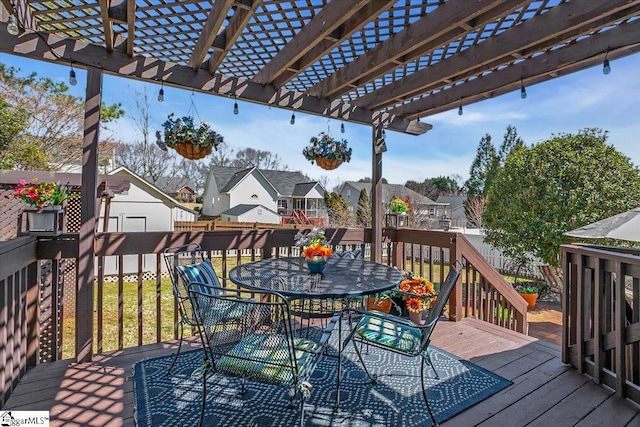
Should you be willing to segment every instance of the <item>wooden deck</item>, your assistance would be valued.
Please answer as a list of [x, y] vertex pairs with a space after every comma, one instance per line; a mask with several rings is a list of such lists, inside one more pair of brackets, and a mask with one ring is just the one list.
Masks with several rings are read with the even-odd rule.
[[[612, 391], [597, 385], [560, 361], [560, 350], [558, 346], [513, 332], [473, 319], [466, 319], [460, 322], [439, 322], [433, 337], [433, 344], [451, 353], [475, 363], [513, 381], [513, 385], [441, 425], [446, 426], [582, 426], [640, 426], [640, 409], [628, 402], [616, 397]], [[96, 356], [93, 363], [76, 364], [64, 361], [40, 365], [30, 371], [22, 380], [3, 409], [50, 410], [51, 426], [133, 426], [133, 383], [129, 380], [132, 364], [139, 360], [167, 354], [175, 350], [175, 343], [161, 343]]]

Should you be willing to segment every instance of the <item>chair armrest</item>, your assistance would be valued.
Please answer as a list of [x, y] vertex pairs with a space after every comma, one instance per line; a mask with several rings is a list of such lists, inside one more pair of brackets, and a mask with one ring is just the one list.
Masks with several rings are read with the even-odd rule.
[[408, 319], [406, 319], [387, 313], [380, 312], [374, 311], [366, 311], [357, 309], [349, 308], [344, 308], [343, 312], [360, 314], [361, 315], [366, 315], [370, 317], [377, 318], [404, 325], [408, 327], [412, 327], [416, 329], [421, 329], [426, 325], [417, 325], [413, 322]]

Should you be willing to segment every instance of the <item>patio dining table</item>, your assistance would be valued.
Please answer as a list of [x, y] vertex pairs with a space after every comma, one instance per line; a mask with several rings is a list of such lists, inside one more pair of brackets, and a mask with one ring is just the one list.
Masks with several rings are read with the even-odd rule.
[[319, 274], [311, 274], [303, 257], [287, 257], [267, 259], [240, 265], [229, 271], [229, 279], [237, 286], [259, 292], [263, 290], [275, 291], [281, 294], [289, 300], [306, 299], [334, 300], [354, 298], [379, 293], [396, 287], [402, 278], [401, 271], [383, 264], [358, 259], [336, 258], [329, 258], [324, 272]]

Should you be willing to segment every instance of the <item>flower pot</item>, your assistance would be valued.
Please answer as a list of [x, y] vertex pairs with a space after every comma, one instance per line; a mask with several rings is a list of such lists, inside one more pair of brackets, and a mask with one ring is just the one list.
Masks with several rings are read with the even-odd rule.
[[523, 293], [520, 294], [523, 298], [528, 304], [528, 309], [534, 309], [537, 301], [538, 295], [538, 293], [530, 294], [522, 294]]
[[197, 147], [192, 144], [188, 143], [182, 143], [173, 145], [174, 150], [179, 154], [184, 157], [188, 159], [195, 160], [201, 159], [210, 154], [212, 150], [212, 146], [202, 147]]
[[343, 162], [342, 160], [334, 159], [329, 159], [325, 157], [316, 157], [315, 160], [317, 165], [323, 169], [327, 170], [331, 170], [335, 169], [340, 166]]
[[319, 274], [324, 272], [327, 263], [328, 257], [322, 256], [315, 256], [312, 258], [307, 258], [307, 265], [310, 273], [315, 274]]
[[374, 310], [386, 313], [390, 313], [392, 304], [391, 300], [389, 298], [385, 298], [376, 300], [376, 298], [372, 296], [367, 298], [367, 310]]
[[34, 207], [27, 206], [24, 210], [27, 216], [27, 221], [26, 230], [31, 234], [45, 236], [56, 236], [61, 234], [63, 229], [63, 221], [64, 209], [60, 206], [50, 206], [38, 210]]
[[417, 312], [417, 313], [410, 311], [409, 312], [409, 319], [413, 322], [419, 325], [421, 325], [424, 323], [423, 316], [424, 311]]

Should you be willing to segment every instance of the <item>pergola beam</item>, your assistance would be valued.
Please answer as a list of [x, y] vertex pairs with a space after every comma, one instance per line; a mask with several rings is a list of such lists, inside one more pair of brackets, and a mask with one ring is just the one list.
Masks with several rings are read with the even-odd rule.
[[472, 1], [464, 0], [451, 0], [403, 29], [353, 61], [337, 71], [332, 75], [309, 90], [309, 94], [322, 97], [335, 98], [366, 82], [371, 80], [396, 68], [400, 65], [459, 38], [464, 34], [469, 32], [468, 25], [459, 24], [472, 22], [476, 28], [497, 19], [501, 14], [521, 6], [528, 2], [520, 0], [476, 0]]
[[[457, 107], [462, 99], [465, 105], [498, 96], [519, 89], [521, 76], [525, 85], [531, 85], [545, 81], [555, 77], [569, 74], [602, 63], [606, 52], [608, 51], [608, 59], [613, 60], [640, 51], [640, 20], [636, 20], [576, 42], [571, 45], [548, 52], [480, 77], [461, 85], [455, 86], [401, 107], [408, 116], [415, 115], [426, 116], [449, 110]], [[504, 82], [513, 82], [508, 85]]]
[[215, 38], [220, 31], [229, 11], [234, 4], [234, 0], [217, 0], [210, 9], [207, 19], [201, 31], [188, 63], [189, 66], [195, 71], [199, 70]]
[[297, 61], [321, 41], [325, 39], [336, 29], [368, 3], [368, 0], [342, 0], [329, 3], [302, 28], [254, 77], [252, 81], [265, 85], [270, 84], [279, 76], [286, 71]]
[[103, 28], [103, 32], [105, 39], [105, 47], [109, 52], [113, 51], [114, 47], [114, 39], [113, 24], [109, 16], [109, 0], [99, 0], [100, 14], [102, 21]]
[[359, 30], [372, 19], [384, 11], [389, 9], [395, 2], [395, 0], [373, 0], [368, 3], [354, 15], [335, 30], [331, 35], [320, 41], [297, 61], [294, 65], [295, 70], [285, 70], [281, 75], [274, 79], [272, 83], [274, 87], [281, 87], [293, 78], [300, 72], [312, 65], [326, 54], [333, 48], [351, 37], [355, 32]]
[[262, 4], [262, 0], [247, 0], [251, 3], [245, 7], [237, 7], [226, 28], [215, 37], [213, 44], [214, 50], [209, 57], [207, 66], [210, 73], [212, 74], [216, 71], [239, 37], [258, 7]]
[[575, 30], [579, 29], [581, 35], [598, 26], [594, 22], [602, 20], [603, 16], [609, 16], [637, 5], [640, 1], [618, 0], [611, 0], [606, 2], [575, 2], [563, 3], [548, 12], [532, 18], [527, 21], [466, 50], [387, 85], [358, 99], [353, 103], [372, 109], [380, 109], [394, 104], [403, 99], [407, 99], [429, 90], [441, 86], [443, 81], [447, 79], [457, 81], [460, 74], [465, 73], [480, 72], [489, 69], [488, 64], [507, 63], [511, 61], [514, 55], [526, 49], [534, 48], [539, 51], [550, 48], [564, 39], [575, 35]]
[[207, 73], [196, 73], [189, 67], [142, 56], [130, 57], [117, 51], [109, 53], [102, 47], [71, 40], [47, 33], [24, 33], [18, 38], [11, 36], [0, 38], [0, 51], [29, 57], [33, 59], [66, 64], [73, 57], [75, 66], [91, 66], [100, 68], [107, 72], [134, 79], [164, 81], [164, 84], [206, 93], [237, 97], [242, 100], [282, 108], [368, 125], [378, 120], [386, 129], [415, 135], [419, 135], [431, 129], [431, 125], [408, 120], [385, 113], [373, 111], [337, 101], [331, 101], [310, 96], [300, 92], [273, 88], [237, 78], [218, 74], [212, 76]]

